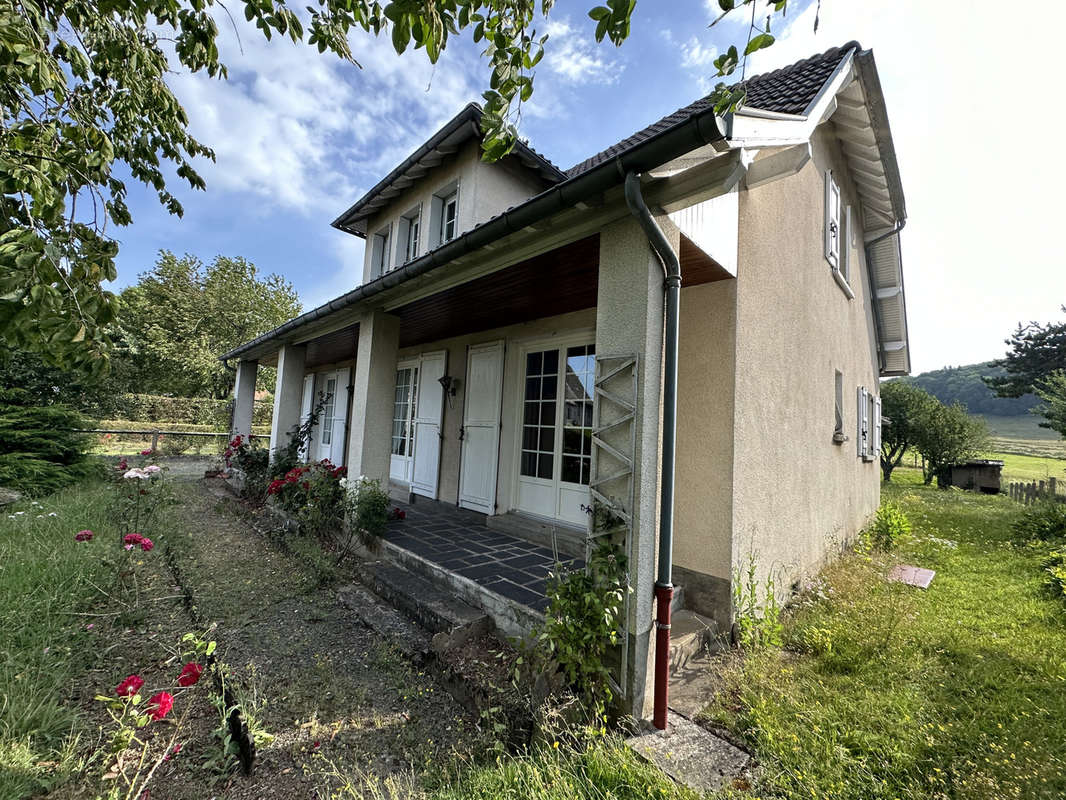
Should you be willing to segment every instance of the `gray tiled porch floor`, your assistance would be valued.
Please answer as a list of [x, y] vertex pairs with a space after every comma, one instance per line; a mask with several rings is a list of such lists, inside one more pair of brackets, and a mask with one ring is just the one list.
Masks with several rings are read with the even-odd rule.
[[[556, 563], [551, 549], [487, 528], [483, 515], [439, 502], [421, 500], [413, 504], [395, 504], [406, 512], [406, 519], [389, 522], [384, 537], [387, 541], [467, 578], [496, 593], [543, 613], [549, 605], [545, 595], [548, 573]], [[561, 555], [560, 561], [568, 569], [584, 568], [584, 561]]]

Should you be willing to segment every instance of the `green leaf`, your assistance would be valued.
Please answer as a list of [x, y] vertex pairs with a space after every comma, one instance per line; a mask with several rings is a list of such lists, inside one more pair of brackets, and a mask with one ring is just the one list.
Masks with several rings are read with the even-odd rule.
[[752, 37], [749, 41], [745, 49], [744, 54], [749, 55], [761, 49], [771, 46], [776, 39], [769, 33], [764, 32]]

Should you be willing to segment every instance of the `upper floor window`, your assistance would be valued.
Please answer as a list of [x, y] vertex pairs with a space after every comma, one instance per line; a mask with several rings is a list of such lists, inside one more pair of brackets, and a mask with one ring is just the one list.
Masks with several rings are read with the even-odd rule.
[[825, 191], [824, 250], [825, 258], [833, 269], [839, 269], [842, 234], [841, 226], [842, 218], [842, 213], [840, 189], [835, 180], [831, 170], [826, 170], [825, 175]]
[[419, 253], [419, 248], [421, 225], [421, 206], [417, 206], [405, 214], [400, 220], [398, 233], [400, 250], [399, 254], [399, 263], [406, 263], [415, 259]]
[[385, 273], [391, 268], [390, 259], [390, 227], [387, 226], [373, 236], [371, 258], [372, 277], [377, 277]]
[[459, 185], [458, 181], [453, 181], [439, 190], [431, 197], [430, 218], [430, 234], [429, 247], [434, 248], [454, 239], [459, 233], [458, 207]]
[[442, 199], [442, 214], [440, 239], [442, 244], [449, 241], [456, 236], [458, 191], [454, 191]]

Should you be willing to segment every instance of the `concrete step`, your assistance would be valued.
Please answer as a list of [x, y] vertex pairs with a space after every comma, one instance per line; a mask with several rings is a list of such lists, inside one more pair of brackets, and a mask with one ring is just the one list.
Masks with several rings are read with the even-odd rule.
[[711, 792], [730, 787], [750, 767], [751, 756], [724, 739], [713, 734], [682, 716], [671, 715], [666, 731], [651, 731], [626, 740], [626, 744], [635, 752], [654, 764], [676, 781], [698, 792]]
[[673, 613], [671, 621], [670, 671], [672, 678], [682, 674], [693, 658], [716, 647], [719, 638], [717, 624], [714, 620], [689, 610], [682, 609]]
[[669, 706], [672, 711], [694, 720], [714, 699], [721, 686], [718, 676], [722, 665], [715, 655], [716, 647], [694, 655], [689, 659], [684, 668], [671, 675], [669, 685]]
[[486, 526], [518, 538], [549, 548], [557, 547], [559, 554], [572, 557], [585, 558], [585, 531], [579, 528], [556, 524], [515, 513], [510, 512], [505, 514], [488, 516], [485, 520]]
[[383, 560], [360, 562], [357, 567], [361, 579], [373, 592], [412, 619], [432, 634], [443, 634], [445, 642], [434, 636], [434, 649], [447, 649], [461, 644], [470, 638], [488, 633], [494, 628], [492, 619], [482, 610], [467, 603], [423, 577], [392, 562]]
[[405, 655], [417, 661], [429, 649], [430, 636], [424, 629], [359, 583], [352, 583], [338, 589], [338, 599], [342, 606], [355, 613], [365, 625], [383, 637], [389, 640]]

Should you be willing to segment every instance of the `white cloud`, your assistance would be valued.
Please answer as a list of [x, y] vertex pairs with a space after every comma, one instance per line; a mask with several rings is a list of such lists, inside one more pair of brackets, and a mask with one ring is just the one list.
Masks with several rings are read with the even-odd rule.
[[602, 49], [610, 45], [605, 44], [597, 45], [590, 32], [575, 30], [567, 16], [550, 19], [546, 27], [549, 38], [545, 46], [545, 58], [541, 63], [549, 71], [572, 83], [593, 83], [610, 84], [617, 81], [623, 69], [618, 59], [605, 55]]

